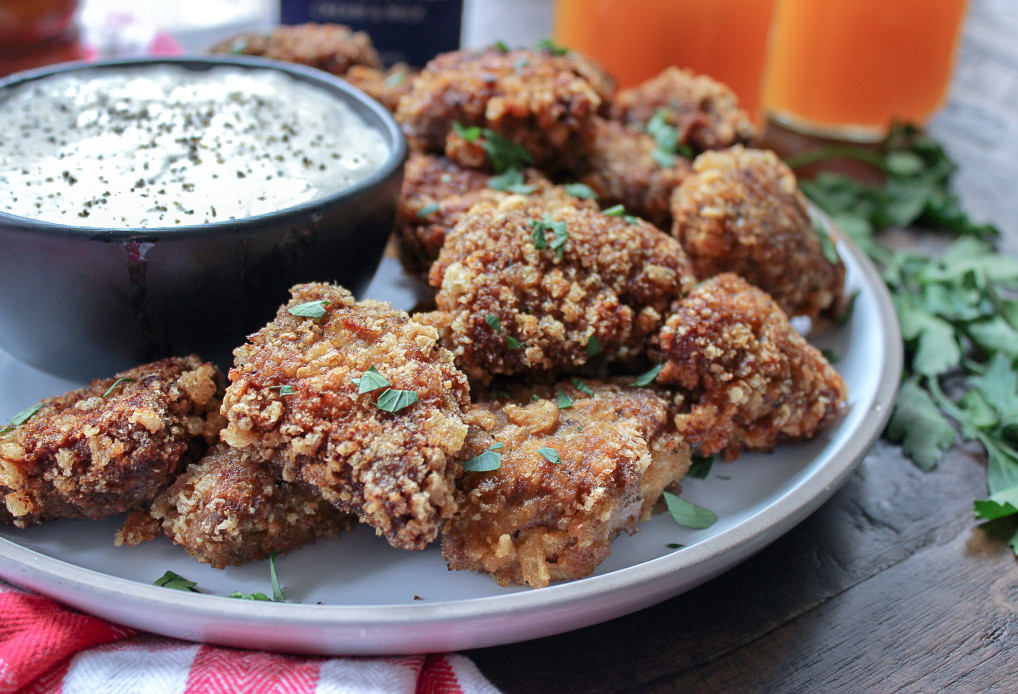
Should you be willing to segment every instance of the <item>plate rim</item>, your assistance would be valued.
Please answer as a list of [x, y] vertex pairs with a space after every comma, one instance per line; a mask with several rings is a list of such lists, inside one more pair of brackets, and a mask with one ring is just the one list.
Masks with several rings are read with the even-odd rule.
[[[350, 605], [242, 602], [216, 595], [172, 591], [72, 564], [0, 537], [0, 578], [108, 620], [162, 635], [213, 644], [332, 655], [390, 655], [455, 650], [503, 644], [556, 634], [614, 618], [687, 591], [732, 567], [785, 533], [826, 501], [855, 470], [883, 430], [891, 414], [903, 363], [903, 343], [891, 297], [876, 267], [857, 246], [839, 232], [836, 244], [843, 259], [875, 301], [883, 338], [882, 364], [872, 399], [855, 405], [868, 408], [849, 438], [830, 455], [830, 459], [795, 484], [781, 489], [779, 496], [766, 507], [728, 529], [675, 552], [603, 574], [533, 590], [434, 603]], [[181, 629], [152, 620], [167, 611], [187, 613], [195, 622], [195, 629]], [[450, 633], [421, 642], [419, 630], [447, 626]], [[279, 627], [254, 639], [245, 630], [254, 625]], [[606, 595], [619, 599], [591, 610], [589, 604]], [[536, 624], [526, 624], [527, 617], [542, 615]], [[555, 617], [569, 615], [570, 623], [563, 625]], [[622, 590], [641, 588], [626, 596]]]

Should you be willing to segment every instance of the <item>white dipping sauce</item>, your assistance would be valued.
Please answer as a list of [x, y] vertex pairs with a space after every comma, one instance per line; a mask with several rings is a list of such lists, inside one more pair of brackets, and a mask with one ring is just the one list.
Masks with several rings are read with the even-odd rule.
[[68, 73], [33, 81], [18, 88], [5, 90], [0, 98], [0, 210], [23, 217], [82, 227], [139, 228], [205, 224], [266, 213], [324, 197], [354, 185], [379, 169], [389, 153], [383, 138], [346, 104], [323, 90], [271, 70], [224, 67], [196, 72], [171, 65]]

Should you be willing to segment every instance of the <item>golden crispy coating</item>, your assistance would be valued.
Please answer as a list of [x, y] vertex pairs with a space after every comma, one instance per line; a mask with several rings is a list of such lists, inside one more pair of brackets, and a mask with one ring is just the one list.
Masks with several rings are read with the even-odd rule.
[[740, 148], [704, 153], [694, 161], [694, 172], [676, 190], [672, 200], [673, 232], [688, 254], [698, 278], [703, 279], [722, 272], [735, 273], [769, 293], [788, 315], [804, 315], [816, 320], [822, 313], [835, 313], [840, 307], [846, 268], [841, 261], [832, 263], [825, 255], [821, 241], [792, 171], [771, 151]]
[[[324, 500], [319, 490], [303, 483], [288, 483], [278, 479], [271, 465], [250, 459], [243, 451], [219, 444], [197, 463], [193, 464], [153, 501], [149, 511], [137, 511], [129, 517], [124, 529], [117, 537], [117, 544], [135, 544], [161, 531], [200, 562], [219, 568], [267, 558], [273, 550], [281, 554], [306, 544], [321, 536], [336, 537], [340, 530], [348, 530], [352, 519]], [[153, 533], [150, 519], [155, 521]]]
[[623, 123], [598, 118], [595, 122], [595, 137], [580, 173], [580, 180], [596, 192], [603, 208], [622, 203], [629, 213], [646, 219], [660, 228], [669, 229], [671, 225], [671, 197], [674, 190], [691, 171], [690, 162], [676, 155], [673, 166], [664, 166], [651, 154], [658, 148], [652, 137]]
[[677, 311], [669, 317], [661, 331], [658, 356], [665, 364], [656, 382], [678, 387], [688, 399], [683, 411], [674, 418], [679, 432], [704, 455], [723, 451], [727, 459], [734, 459], [743, 450], [770, 450], [780, 441], [810, 438], [839, 415], [847, 396], [846, 385], [820, 352], [791, 327], [785, 314], [767, 294], [733, 274], [720, 274], [704, 282], [678, 303]]
[[437, 312], [421, 318], [443, 330], [443, 342], [454, 352], [457, 364], [471, 377], [486, 383], [495, 374], [573, 370], [595, 355], [610, 361], [657, 329], [669, 304], [692, 284], [680, 244], [645, 221], [612, 216], [563, 200], [513, 195], [500, 203], [478, 203], [466, 213], [446, 240], [428, 280], [437, 290]]
[[346, 25], [307, 23], [299, 25], [286, 25], [275, 27], [270, 34], [244, 33], [224, 41], [212, 47], [209, 52], [218, 53], [253, 55], [306, 65], [343, 77], [353, 65], [362, 65], [374, 68], [382, 68], [382, 63], [368, 35], [363, 32], [355, 32]]
[[148, 503], [169, 484], [188, 461], [196, 459], [217, 436], [223, 422], [218, 413], [224, 377], [215, 366], [192, 355], [185, 358], [169, 358], [127, 370], [112, 378], [93, 381], [87, 387], [43, 400], [35, 414], [0, 437], [0, 522], [23, 528], [56, 518], [105, 518]]
[[[465, 455], [477, 456], [500, 442], [501, 468], [488, 472], [467, 472], [461, 481], [460, 511], [442, 532], [443, 555], [451, 568], [489, 573], [501, 586], [513, 583], [541, 588], [554, 580], [580, 578], [590, 574], [609, 554], [610, 543], [620, 532], [635, 533], [639, 517], [648, 518], [663, 490], [685, 476], [690, 464], [690, 448], [677, 434], [670, 421], [668, 400], [654, 390], [590, 381], [583, 384], [595, 394], [590, 396], [569, 381], [550, 388], [513, 393], [515, 402], [490, 402], [473, 405], [467, 414], [471, 427]], [[552, 449], [562, 460], [553, 464], [539, 450]], [[573, 403], [561, 410], [556, 401], [560, 396]], [[528, 393], [535, 392], [540, 398], [533, 401]]]
[[469, 143], [453, 131], [454, 124], [487, 128], [525, 149], [538, 168], [552, 170], [566, 168], [589, 143], [591, 118], [601, 106], [602, 100], [594, 86], [576, 70], [576, 64], [570, 58], [539, 51], [489, 49], [479, 51], [458, 51], [440, 55], [429, 62], [413, 82], [411, 92], [400, 100], [396, 115], [413, 146], [427, 152], [444, 153], [467, 167], [483, 166], [486, 160], [481, 144], [484, 138]]
[[[260, 460], [273, 460], [287, 482], [302, 481], [319, 488], [326, 499], [344, 511], [357, 514], [362, 522], [370, 524], [394, 546], [418, 550], [437, 536], [439, 524], [454, 513], [453, 484], [461, 469], [455, 459], [467, 434], [461, 411], [469, 402], [466, 379], [453, 365], [452, 355], [438, 345], [438, 332], [380, 301], [355, 302], [349, 291], [335, 285], [307, 284], [291, 288], [292, 301], [280, 308], [276, 318], [235, 351], [235, 363], [222, 407], [229, 424], [222, 434], [223, 441]], [[360, 378], [373, 366], [395, 391], [414, 391], [418, 401], [392, 413], [376, 405], [384, 390], [377, 389], [361, 394], [353, 379]], [[309, 302], [324, 302], [322, 317], [300, 317], [289, 310]]]
[[699, 151], [729, 147], [738, 143], [751, 144], [757, 137], [756, 129], [747, 113], [740, 109], [735, 94], [725, 85], [706, 76], [699, 75], [673, 66], [666, 69], [650, 80], [629, 89], [619, 91], [615, 96], [612, 113], [614, 118], [638, 127], [645, 126], [659, 110], [664, 109], [667, 114], [667, 122], [677, 129], [678, 142]]
[[[490, 174], [479, 170], [464, 168], [452, 160], [442, 156], [415, 153], [410, 155], [405, 166], [402, 188], [396, 220], [396, 235], [400, 260], [409, 273], [426, 277], [428, 270], [437, 257], [447, 235], [453, 228], [461, 216], [475, 204], [485, 200], [501, 200], [509, 194], [489, 187]], [[527, 169], [524, 174], [524, 184], [534, 187], [534, 192], [545, 192], [551, 188], [551, 182], [535, 169]]]
[[402, 96], [410, 92], [412, 82], [417, 72], [405, 63], [398, 63], [385, 70], [363, 65], [353, 65], [343, 74], [344, 79], [360, 89], [378, 101], [388, 110], [394, 113]]

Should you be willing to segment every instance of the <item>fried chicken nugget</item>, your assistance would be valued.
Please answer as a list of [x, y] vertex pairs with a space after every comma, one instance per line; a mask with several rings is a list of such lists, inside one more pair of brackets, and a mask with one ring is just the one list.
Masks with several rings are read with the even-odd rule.
[[344, 25], [307, 23], [299, 25], [283, 25], [275, 27], [270, 33], [243, 33], [217, 44], [209, 50], [213, 53], [252, 55], [301, 64], [320, 69], [342, 77], [353, 65], [362, 65], [373, 68], [382, 68], [382, 63], [368, 35], [363, 32], [356, 32]]
[[305, 284], [291, 288], [292, 300], [278, 311], [276, 318], [237, 349], [222, 410], [228, 421], [221, 439], [251, 456], [278, 465], [286, 482], [302, 481], [320, 489], [325, 499], [370, 525], [394, 546], [419, 550], [436, 537], [441, 523], [455, 512], [454, 485], [461, 468], [456, 459], [467, 431], [461, 411], [469, 402], [467, 379], [455, 368], [451, 354], [438, 345], [438, 332], [380, 301], [356, 301], [348, 291], [332, 284]]
[[544, 51], [506, 50], [494, 47], [479, 51], [459, 51], [442, 54], [430, 61], [413, 81], [411, 92], [400, 100], [396, 115], [412, 145], [423, 151], [446, 154], [465, 166], [476, 168], [485, 164], [484, 135], [469, 141], [454, 131], [454, 124], [485, 128], [526, 150], [536, 167], [547, 170], [566, 168], [589, 143], [591, 134], [590, 121], [603, 103], [597, 89], [581, 72], [570, 58]]
[[840, 310], [846, 268], [837, 255], [832, 244], [814, 224], [793, 172], [771, 151], [740, 148], [704, 153], [693, 162], [694, 171], [675, 191], [672, 199], [673, 233], [688, 254], [698, 278], [702, 279], [724, 272], [732, 272], [769, 293], [788, 315], [803, 315], [815, 320], [823, 314], [833, 314]]
[[711, 78], [672, 66], [642, 84], [620, 91], [615, 95], [612, 107], [612, 117], [641, 129], [661, 110], [665, 113], [667, 123], [676, 128], [678, 142], [697, 151], [724, 148], [737, 144], [751, 144], [757, 139], [756, 129], [747, 113], [739, 108], [737, 98], [729, 87]]
[[658, 146], [652, 137], [621, 122], [597, 118], [594, 125], [595, 136], [579, 173], [580, 181], [588, 186], [597, 194], [600, 204], [605, 207], [621, 203], [629, 213], [643, 218], [663, 229], [671, 229], [671, 194], [692, 170], [690, 161], [678, 156], [671, 157], [672, 165], [664, 165], [667, 154], [654, 156]]
[[[488, 402], [473, 405], [467, 415], [472, 428], [465, 447], [466, 455], [479, 456], [498, 444], [504, 446], [484, 455], [501, 457], [501, 467], [489, 472], [467, 472], [461, 482], [460, 511], [444, 529], [442, 539], [443, 555], [451, 568], [489, 573], [500, 585], [515, 584], [543, 587], [553, 580], [576, 579], [589, 575], [609, 554], [611, 541], [621, 532], [636, 533], [638, 518], [648, 519], [664, 488], [678, 482], [689, 470], [691, 450], [671, 425], [668, 399], [652, 389], [629, 388], [615, 382], [563, 382], [552, 388], [513, 393], [515, 402]], [[533, 401], [528, 393], [533, 391], [540, 397]]]
[[[395, 229], [399, 259], [408, 273], [426, 277], [429, 269], [438, 256], [446, 236], [453, 228], [463, 214], [479, 201], [504, 199], [509, 193], [489, 187], [490, 176], [487, 172], [462, 167], [448, 157], [426, 154], [414, 153], [409, 156], [405, 167], [400, 199], [397, 211]], [[552, 186], [551, 182], [536, 169], [527, 169], [523, 174], [523, 184], [533, 188], [533, 192], [547, 192]]]
[[454, 353], [457, 365], [472, 378], [486, 384], [496, 374], [574, 370], [595, 356], [611, 361], [641, 347], [644, 337], [656, 332], [671, 301], [693, 285], [688, 266], [680, 244], [645, 221], [614, 216], [561, 200], [512, 196], [499, 203], [479, 203], [468, 211], [449, 235], [428, 278], [437, 291], [437, 311], [420, 318], [442, 330], [443, 343]]
[[0, 522], [23, 528], [56, 518], [106, 518], [148, 503], [177, 476], [189, 460], [197, 459], [217, 436], [223, 420], [218, 414], [224, 379], [217, 368], [193, 355], [183, 358], [171, 358], [132, 368], [111, 378], [93, 381], [87, 387], [41, 401], [33, 415], [19, 425], [4, 429], [0, 437]]
[[397, 110], [399, 99], [409, 92], [416, 73], [410, 66], [404, 63], [398, 63], [385, 70], [364, 65], [353, 65], [344, 73], [343, 78], [378, 101], [388, 110], [393, 113]]
[[679, 388], [687, 400], [674, 421], [680, 433], [704, 455], [721, 452], [731, 461], [743, 450], [769, 450], [782, 441], [810, 438], [839, 415], [848, 393], [844, 382], [819, 351], [796, 332], [779, 306], [764, 292], [735, 275], [726, 272], [701, 283], [679, 302], [676, 312], [669, 316], [661, 330], [655, 356], [664, 363], [656, 382]]
[[163, 533], [200, 562], [219, 568], [267, 558], [274, 551], [282, 554], [307, 544], [319, 536], [336, 537], [340, 531], [350, 529], [352, 519], [324, 500], [319, 490], [304, 483], [288, 483], [278, 479], [272, 465], [252, 459], [242, 451], [220, 443], [196, 464], [192, 464], [172, 485], [157, 496], [148, 511], [137, 511], [128, 518], [124, 528], [117, 536], [116, 544], [135, 545]]

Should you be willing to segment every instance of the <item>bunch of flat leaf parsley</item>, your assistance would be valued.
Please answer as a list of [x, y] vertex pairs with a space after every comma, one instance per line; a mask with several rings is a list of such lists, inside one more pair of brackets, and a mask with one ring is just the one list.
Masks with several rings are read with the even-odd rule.
[[[975, 516], [986, 520], [1018, 515], [1018, 301], [1018, 260], [996, 252], [999, 229], [971, 221], [950, 189], [950, 178], [956, 167], [939, 144], [915, 126], [896, 126], [875, 150], [843, 145], [824, 148], [787, 160], [793, 168], [832, 157], [849, 157], [864, 160], [883, 171], [884, 185], [870, 186], [838, 173], [824, 172], [801, 184], [802, 191], [869, 255], [879, 268], [893, 298], [906, 347], [903, 379], [885, 435], [902, 445], [904, 453], [922, 469], [931, 470], [956, 439], [955, 421], [963, 439], [980, 441], [988, 453], [988, 499], [975, 501]], [[958, 237], [937, 258], [912, 250], [894, 249], [879, 240], [878, 233], [886, 228], [916, 227], [946, 232]], [[1017, 532], [1009, 543], [1018, 554]]]

